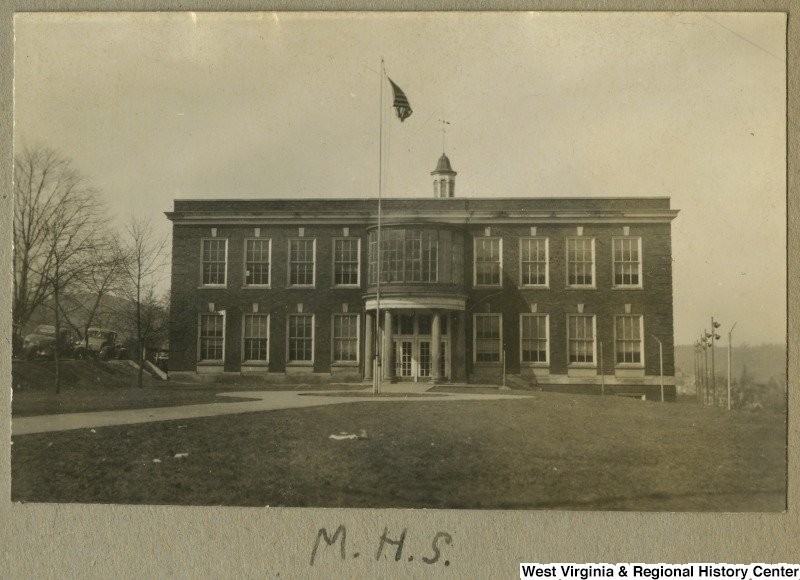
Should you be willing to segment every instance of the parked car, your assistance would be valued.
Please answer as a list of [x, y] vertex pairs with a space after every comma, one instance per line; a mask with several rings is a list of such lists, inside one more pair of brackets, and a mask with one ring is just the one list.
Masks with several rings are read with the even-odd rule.
[[117, 332], [112, 330], [97, 328], [89, 328], [87, 334], [88, 340], [80, 340], [75, 343], [74, 352], [75, 358], [82, 359], [97, 358], [101, 360], [116, 359], [124, 359], [127, 355], [127, 351], [122, 345], [117, 342]]
[[50, 360], [55, 358], [56, 347], [60, 357], [66, 357], [72, 354], [74, 343], [74, 333], [68, 328], [62, 328], [59, 333], [60, 337], [57, 342], [55, 328], [53, 325], [40, 325], [35, 328], [33, 332], [25, 336], [22, 347], [23, 357], [27, 360], [34, 360], [41, 359]]

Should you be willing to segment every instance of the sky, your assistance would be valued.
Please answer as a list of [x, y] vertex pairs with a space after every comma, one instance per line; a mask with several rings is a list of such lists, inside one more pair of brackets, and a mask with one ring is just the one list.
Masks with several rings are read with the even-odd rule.
[[432, 196], [432, 171], [442, 150], [441, 118], [449, 122], [445, 148], [457, 174], [456, 196], [550, 197], [669, 196], [680, 213], [673, 223], [675, 341], [691, 344], [715, 316], [724, 335], [736, 321], [736, 343], [786, 342], [786, 208], [785, 19], [781, 13], [510, 13], [390, 14], [280, 13], [220, 14], [186, 13], [20, 14], [15, 18], [14, 149], [43, 145], [57, 149], [94, 181], [118, 226], [132, 214], [150, 217], [160, 232], [168, 233], [172, 224], [163, 215], [177, 198], [256, 198], [373, 197], [377, 194], [381, 106], [381, 57], [388, 75], [404, 90], [415, 112], [402, 123], [386, 115], [385, 196]]

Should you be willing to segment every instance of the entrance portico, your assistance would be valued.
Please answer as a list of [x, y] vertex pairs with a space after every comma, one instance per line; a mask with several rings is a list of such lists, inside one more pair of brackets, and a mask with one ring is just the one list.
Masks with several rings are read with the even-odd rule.
[[[415, 297], [381, 297], [380, 314], [382, 325], [375, 329], [377, 298], [366, 299], [366, 315], [365, 348], [366, 360], [371, 361], [377, 351], [381, 356], [382, 379], [388, 381], [425, 381], [436, 382], [463, 379], [465, 333], [464, 314], [464, 299], [455, 297]], [[365, 379], [372, 379], [372, 365], [365, 365]]]

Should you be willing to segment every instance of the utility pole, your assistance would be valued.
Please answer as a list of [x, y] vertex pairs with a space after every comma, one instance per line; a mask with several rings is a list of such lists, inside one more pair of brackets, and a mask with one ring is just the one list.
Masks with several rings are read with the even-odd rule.
[[731, 371], [732, 349], [732, 334], [734, 329], [736, 325], [735, 321], [728, 333], [728, 350], [727, 373], [727, 408], [730, 412], [731, 408]]
[[605, 383], [604, 379], [603, 358], [603, 344], [602, 340], [599, 344], [600, 352], [599, 360], [601, 384], [601, 396], [604, 396], [604, 391]]
[[705, 336], [709, 333], [705, 330], [702, 336], [703, 354], [703, 367], [704, 389], [705, 397], [704, 395], [705, 404], [708, 405], [711, 401], [709, 389], [708, 358], [708, 343], [707, 336]]
[[661, 340], [653, 334], [650, 335], [658, 342], [659, 346], [660, 375], [660, 397], [662, 404], [665, 400], [664, 392], [663, 371], [663, 345]]
[[710, 338], [711, 358], [711, 365], [712, 363], [711, 372], [713, 405], [717, 405], [716, 385], [715, 366], [715, 341], [721, 338], [716, 332], [716, 329], [720, 327], [720, 323], [714, 320], [713, 315], [711, 318], [711, 333], [707, 336]]

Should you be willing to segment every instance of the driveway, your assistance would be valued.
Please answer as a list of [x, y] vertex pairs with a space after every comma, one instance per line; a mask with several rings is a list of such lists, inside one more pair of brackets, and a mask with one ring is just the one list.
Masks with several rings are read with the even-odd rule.
[[324, 395], [317, 391], [308, 392], [286, 391], [243, 391], [223, 393], [219, 395], [253, 400], [240, 402], [225, 402], [126, 410], [60, 414], [12, 418], [12, 436], [35, 433], [96, 428], [119, 425], [176, 420], [254, 412], [338, 404], [422, 401], [438, 402], [457, 401], [479, 401], [518, 398], [520, 395], [451, 393], [435, 393], [413, 396], [369, 397], [367, 391], [354, 391], [361, 396], [353, 396], [351, 391], [333, 396], [329, 393]]

